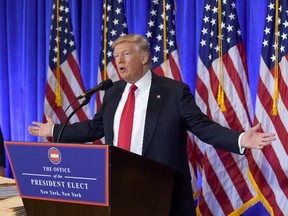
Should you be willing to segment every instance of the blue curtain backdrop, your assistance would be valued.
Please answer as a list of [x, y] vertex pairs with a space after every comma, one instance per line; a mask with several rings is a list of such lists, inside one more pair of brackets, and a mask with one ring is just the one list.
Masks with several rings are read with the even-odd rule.
[[[53, 0], [0, 0], [0, 72], [1, 76], [0, 83], [0, 122], [5, 141], [41, 141], [29, 135], [26, 128], [34, 121], [42, 121], [43, 117], [45, 87], [48, 64], [48, 57], [51, 15]], [[69, 0], [73, 26], [83, 80], [86, 89], [94, 87], [97, 82], [97, 71], [99, 56], [103, 0]], [[176, 27], [183, 79], [191, 88], [194, 93], [197, 70], [197, 60], [202, 17], [204, 5], [204, 0], [176, 0]], [[244, 42], [246, 50], [252, 98], [255, 105], [261, 50], [267, 3], [268, 0], [236, 0], [237, 9]], [[125, 0], [129, 33], [139, 33], [145, 35], [147, 22], [149, 14], [150, 0]], [[90, 105], [93, 111], [94, 103], [90, 101]], [[8, 169], [6, 174], [11, 175]]]

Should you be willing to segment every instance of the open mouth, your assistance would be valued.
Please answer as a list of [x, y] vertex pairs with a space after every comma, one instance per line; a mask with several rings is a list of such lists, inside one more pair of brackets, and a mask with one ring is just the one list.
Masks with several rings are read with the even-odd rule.
[[122, 73], [124, 73], [126, 70], [126, 68], [124, 67], [119, 67], [119, 71]]

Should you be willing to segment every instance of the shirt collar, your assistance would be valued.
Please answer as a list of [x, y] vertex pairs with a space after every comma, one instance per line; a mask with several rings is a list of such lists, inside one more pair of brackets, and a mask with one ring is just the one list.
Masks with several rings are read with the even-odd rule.
[[[150, 87], [152, 79], [152, 71], [149, 69], [143, 77], [134, 84], [138, 87], [139, 91], [140, 89], [141, 91], [146, 89]], [[127, 82], [126, 88], [128, 88], [129, 89], [132, 84], [128, 83]]]

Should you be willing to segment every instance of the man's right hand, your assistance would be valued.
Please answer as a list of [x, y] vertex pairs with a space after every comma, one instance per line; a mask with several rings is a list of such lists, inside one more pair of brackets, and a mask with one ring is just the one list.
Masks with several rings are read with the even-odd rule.
[[47, 122], [45, 123], [37, 122], [33, 122], [31, 123], [35, 126], [28, 126], [28, 130], [31, 135], [35, 136], [48, 137], [52, 137], [52, 129], [54, 126], [54, 121], [48, 116], [46, 116]]

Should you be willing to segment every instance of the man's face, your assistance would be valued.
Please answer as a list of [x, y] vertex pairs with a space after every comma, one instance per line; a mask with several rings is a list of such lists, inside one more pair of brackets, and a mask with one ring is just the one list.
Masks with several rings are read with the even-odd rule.
[[129, 83], [134, 83], [136, 82], [145, 74], [147, 70], [144, 69], [144, 65], [147, 62], [146, 57], [144, 54], [139, 52], [135, 43], [129, 42], [123, 42], [121, 43], [116, 45], [114, 49], [114, 55], [118, 71], [122, 79]]

